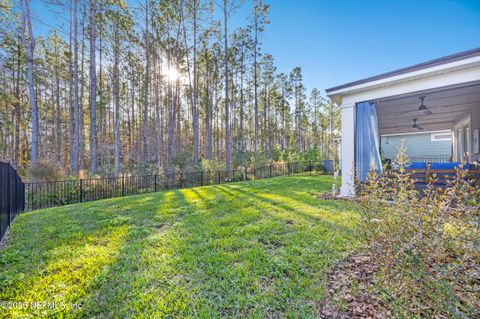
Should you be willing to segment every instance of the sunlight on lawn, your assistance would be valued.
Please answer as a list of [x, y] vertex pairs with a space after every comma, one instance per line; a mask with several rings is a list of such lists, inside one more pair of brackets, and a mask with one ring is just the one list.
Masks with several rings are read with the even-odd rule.
[[69, 245], [56, 247], [45, 253], [46, 264], [41, 265], [41, 270], [37, 271], [28, 279], [22, 274], [13, 279], [16, 284], [15, 290], [5, 289], [2, 293], [2, 300], [11, 300], [24, 301], [30, 303], [55, 301], [58, 305], [56, 310], [37, 309], [32, 307], [16, 309], [12, 309], [11, 316], [16, 317], [27, 315], [41, 316], [46, 314], [59, 316], [61, 312], [65, 314], [70, 313], [69, 302], [76, 302], [85, 295], [89, 287], [95, 279], [99, 278], [101, 272], [107, 270], [108, 266], [115, 261], [115, 254], [124, 241], [127, 230], [127, 226], [115, 227], [105, 234], [97, 234], [90, 236], [82, 242], [73, 242]]
[[[259, 181], [204, 187], [107, 200], [80, 205], [45, 210], [20, 216], [12, 228], [13, 235], [8, 247], [0, 252], [0, 300], [17, 301], [69, 301], [83, 304], [81, 310], [63, 310], [67, 317], [161, 317], [288, 316], [301, 314], [305, 317], [317, 317], [316, 306], [324, 296], [323, 286], [326, 272], [332, 263], [355, 246], [353, 226], [356, 216], [351, 205], [344, 202], [323, 201], [317, 198], [319, 194], [330, 189], [331, 177], [296, 176]], [[9, 310], [11, 318], [22, 313], [33, 315], [29, 310], [17, 311]], [[53, 310], [43, 310], [43, 314], [53, 315]]]

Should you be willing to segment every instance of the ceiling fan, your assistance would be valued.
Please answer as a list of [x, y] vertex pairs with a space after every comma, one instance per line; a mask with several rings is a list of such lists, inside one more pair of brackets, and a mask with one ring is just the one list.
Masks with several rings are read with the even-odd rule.
[[419, 112], [424, 115], [432, 115], [433, 113], [430, 109], [430, 108], [425, 105], [424, 102], [426, 96], [420, 96], [419, 98], [421, 103], [417, 110], [402, 112], [403, 113], [399, 113], [394, 117], [400, 117], [398, 116], [404, 115], [410, 113], [414, 113]]
[[417, 119], [415, 119], [417, 118], [413, 119], [412, 129], [413, 128], [420, 130], [424, 130], [424, 128], [419, 126], [418, 124], [417, 126]]
[[419, 96], [421, 103], [419, 107], [418, 106], [418, 111], [423, 113], [425, 115], [430, 115], [434, 113], [424, 104], [425, 96], [421, 96], [420, 98]]

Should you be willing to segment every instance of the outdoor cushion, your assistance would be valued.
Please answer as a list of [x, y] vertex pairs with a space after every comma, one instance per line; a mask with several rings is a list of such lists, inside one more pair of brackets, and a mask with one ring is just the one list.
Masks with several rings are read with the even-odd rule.
[[[430, 165], [432, 170], [453, 170], [461, 166], [461, 162], [453, 162], [451, 163], [431, 163]], [[470, 164], [466, 163], [462, 168], [467, 170], [470, 168]]]
[[409, 169], [413, 170], [426, 169], [426, 163], [424, 162], [411, 162], [413, 163], [409, 163], [406, 168]]

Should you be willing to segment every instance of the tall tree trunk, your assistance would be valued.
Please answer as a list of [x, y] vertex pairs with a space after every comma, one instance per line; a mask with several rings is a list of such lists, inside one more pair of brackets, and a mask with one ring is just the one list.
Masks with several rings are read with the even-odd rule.
[[[301, 152], [302, 150], [302, 143], [301, 124], [301, 118], [300, 99], [298, 91], [298, 88], [296, 88], [295, 96], [296, 112], [297, 132], [297, 141], [298, 151]], [[297, 81], [295, 84], [295, 87], [297, 87]]]
[[282, 137], [281, 141], [282, 141], [281, 147], [282, 151], [284, 151], [286, 147], [287, 141], [286, 120], [286, 115], [285, 90], [282, 84], [282, 94], [281, 100], [282, 120]]
[[264, 101], [263, 128], [264, 149], [264, 158], [267, 159], [268, 157], [268, 146], [267, 127], [267, 118], [268, 114], [267, 105], [267, 85], [265, 82], [264, 95]]
[[[126, 127], [128, 134], [127, 141], [128, 139], [128, 151], [125, 153], [130, 154], [132, 149], [131, 129], [132, 129], [130, 113], [130, 108], [128, 107], [130, 104], [130, 96], [128, 92], [128, 87], [125, 93], [125, 104], [127, 107], [125, 108], [126, 114], [126, 118], [127, 124], [126, 122]], [[129, 156], [126, 160], [129, 164], [133, 164]]]
[[198, 84], [197, 73], [198, 75], [197, 66], [197, 20], [198, 0], [193, 0], [193, 34], [194, 38], [193, 42], [193, 110], [192, 114], [193, 120], [194, 158], [194, 165], [198, 165], [199, 161], [199, 130], [198, 107]]
[[213, 123], [212, 116], [213, 118], [212, 109], [213, 107], [210, 95], [211, 85], [209, 79], [210, 79], [209, 72], [209, 67], [207, 54], [207, 50], [205, 50], [205, 59], [206, 63], [205, 70], [205, 76], [206, 98], [206, 135], [207, 133], [206, 157], [210, 162], [213, 158], [213, 139], [212, 135], [213, 127]]
[[[161, 166], [162, 144], [162, 123], [161, 125], [162, 120], [160, 112], [160, 89], [159, 91], [160, 83], [158, 73], [159, 72], [155, 72], [155, 84], [154, 88], [155, 94], [155, 120], [156, 126], [155, 124], [156, 130], [157, 158], [157, 172], [161, 172]], [[154, 61], [155, 65], [159, 59], [157, 55]], [[154, 71], [156, 68], [154, 65]]]
[[[175, 143], [176, 147], [174, 149], [174, 153], [175, 155], [182, 146], [182, 125], [181, 127], [182, 119], [182, 115], [180, 105], [181, 107], [180, 100], [180, 85], [178, 77], [175, 82], [175, 106], [176, 118], [176, 122], [175, 127], [176, 125]], [[177, 60], [176, 69], [177, 71], [179, 68], [179, 64]]]
[[216, 89], [215, 92], [215, 120], [216, 124], [215, 131], [216, 138], [215, 143], [215, 154], [217, 161], [220, 157], [220, 141], [221, 137], [220, 130], [220, 112], [218, 104], [219, 100], [218, 93], [219, 95], [219, 93]]
[[[7, 153], [8, 149], [12, 149], [12, 143], [15, 143], [11, 140], [9, 140], [9, 132], [14, 131], [6, 125], [2, 125], [1, 127], [0, 125], [0, 140], [4, 141], [6, 142], [2, 143], [1, 150], [0, 154], [1, 158], [7, 158]], [[7, 79], [7, 69], [3, 67], [3, 92], [7, 92], [8, 88]], [[7, 113], [8, 107], [7, 108], [8, 102], [8, 98], [7, 94], [3, 94], [4, 106], [4, 112]], [[13, 76], [15, 79], [15, 71], [13, 71]], [[13, 63], [15, 63], [14, 59], [13, 58]], [[14, 116], [13, 113], [12, 116]]]
[[172, 163], [174, 151], [174, 144], [176, 116], [174, 97], [173, 90], [173, 85], [170, 81], [168, 91], [168, 115], [167, 138], [167, 174], [171, 174], [174, 172]]
[[237, 104], [235, 93], [235, 89], [237, 85], [235, 81], [236, 79], [236, 73], [232, 68], [232, 75], [231, 80], [232, 82], [230, 88], [231, 99], [230, 106], [230, 122], [229, 126], [230, 128], [230, 132], [233, 132], [233, 138], [232, 135], [230, 140], [231, 150], [231, 157], [235, 158], [236, 154], [236, 142], [235, 135], [236, 129], [235, 125], [236, 121], [235, 112]]
[[76, 0], [70, 0], [70, 19], [69, 42], [69, 67], [68, 71], [69, 81], [69, 151], [70, 167], [70, 171], [75, 172], [74, 155], [74, 139], [75, 133], [74, 110], [74, 106], [73, 93], [74, 90], [73, 85], [73, 63], [72, 59], [73, 31], [73, 2]]
[[257, 64], [258, 42], [258, 20], [257, 13], [255, 13], [254, 20], [254, 71], [253, 69], [254, 75], [254, 131], [254, 167], [256, 167], [257, 158], [258, 136], [258, 91]]
[[145, 0], [145, 8], [146, 12], [145, 17], [145, 24], [146, 28], [145, 35], [145, 49], [146, 61], [145, 78], [144, 99], [143, 122], [143, 137], [142, 135], [143, 143], [143, 161], [145, 165], [148, 163], [147, 135], [148, 129], [148, 108], [150, 73], [150, 64], [149, 41], [149, 0]]
[[[38, 157], [38, 135], [39, 129], [37, 104], [34, 86], [34, 68], [35, 66], [34, 61], [35, 39], [33, 35], [30, 13], [30, 7], [29, 0], [20, 0], [20, 2], [22, 13], [22, 28], [21, 37], [23, 44], [26, 49], [28, 58], [27, 65], [28, 70], [27, 77], [32, 122], [31, 143], [31, 157], [30, 166], [33, 168], [36, 164]], [[25, 34], [27, 28], [29, 38], [27, 42]]]
[[[98, 148], [100, 154], [100, 158], [99, 162], [101, 167], [104, 168], [106, 163], [105, 158], [105, 142], [106, 134], [103, 132], [107, 131], [106, 126], [106, 114], [105, 116], [106, 108], [103, 102], [99, 110], [98, 131], [98, 144], [97, 148]], [[103, 76], [103, 51], [102, 34], [100, 31], [99, 36], [99, 78], [99, 82], [98, 89], [100, 93], [100, 101], [104, 95], [104, 90], [103, 83], [104, 85]]]
[[82, 16], [82, 51], [81, 56], [82, 54], [81, 63], [81, 85], [79, 102], [80, 104], [79, 109], [80, 107], [80, 118], [79, 143], [80, 147], [79, 162], [79, 168], [84, 169], [85, 144], [84, 141], [84, 119], [83, 102], [85, 86], [84, 66], [85, 54], [85, 25], [86, 5], [85, 1]]
[[20, 79], [21, 73], [20, 75], [21, 55], [21, 44], [19, 38], [17, 46], [17, 66], [15, 90], [15, 134], [14, 161], [17, 165], [21, 163], [20, 152], [20, 137], [21, 115], [20, 92]]
[[47, 92], [48, 94], [47, 86], [45, 86], [44, 93], [44, 105], [45, 113], [44, 111], [45, 117], [45, 121], [44, 119], [45, 125], [45, 132], [44, 137], [45, 135], [44, 144], [44, 158], [50, 158], [48, 157], [49, 149], [49, 125], [48, 116], [49, 118], [48, 109], [48, 100], [47, 102], [48, 96]]
[[243, 180], [246, 180], [246, 160], [245, 143], [244, 120], [244, 92], [243, 88], [245, 63], [244, 58], [243, 47], [242, 49], [241, 65], [240, 82], [240, 111], [239, 109], [240, 115], [240, 124], [241, 144], [241, 148], [242, 168]]
[[227, 174], [230, 170], [230, 125], [229, 120], [230, 122], [229, 109], [229, 86], [228, 77], [229, 73], [228, 52], [228, 14], [227, 7], [228, 1], [224, 0], [224, 32], [224, 44], [225, 54], [224, 58], [225, 70], [225, 141], [226, 163], [226, 168]]
[[91, 117], [91, 146], [90, 144], [91, 152], [91, 167], [90, 169], [93, 174], [95, 174], [97, 170], [97, 142], [96, 119], [96, 63], [95, 59], [96, 43], [95, 39], [96, 35], [96, 22], [97, 0], [90, 0], [90, 95]]
[[54, 146], [55, 160], [58, 164], [60, 161], [60, 156], [59, 131], [60, 109], [60, 79], [59, 70], [58, 53], [56, 56], [55, 76], [56, 86], [56, 101], [54, 121]]
[[118, 176], [120, 173], [120, 121], [119, 117], [120, 109], [119, 81], [120, 74], [119, 73], [120, 47], [118, 30], [118, 26], [116, 23], [114, 33], [114, 68], [113, 81], [114, 79], [113, 88], [113, 94], [115, 106], [114, 121], [114, 164], [115, 176]]
[[74, 80], [74, 97], [75, 119], [75, 131], [74, 140], [73, 165], [73, 172], [78, 174], [79, 155], [80, 144], [79, 146], [80, 139], [79, 137], [80, 131], [80, 116], [78, 84], [78, 25], [78, 21], [77, 4], [78, 0], [73, 0], [74, 4], [73, 15], [74, 13]]
[[136, 146], [136, 140], [135, 129], [136, 131], [135, 124], [135, 71], [132, 65], [132, 69], [131, 90], [131, 94], [132, 98], [131, 105], [131, 119], [132, 127], [130, 132], [131, 136], [132, 144]]
[[[160, 149], [161, 153], [160, 160], [161, 160], [160, 165], [164, 167], [165, 160], [165, 156], [166, 152], [164, 140], [165, 141], [164, 137], [165, 135], [165, 125], [166, 121], [165, 110], [166, 112], [164, 105], [160, 105], [160, 124], [159, 122], [160, 128], [160, 144], [161, 142]], [[167, 99], [162, 99], [162, 95], [160, 95], [161, 101], [165, 101]], [[168, 105], [168, 100], [167, 103]]]

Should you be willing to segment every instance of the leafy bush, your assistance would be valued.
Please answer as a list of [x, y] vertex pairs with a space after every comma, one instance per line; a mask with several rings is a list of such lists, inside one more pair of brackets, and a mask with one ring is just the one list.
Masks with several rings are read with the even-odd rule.
[[33, 181], [54, 181], [61, 180], [65, 178], [65, 173], [63, 169], [59, 164], [55, 163], [45, 160], [39, 160], [35, 166], [35, 167], [31, 168], [30, 173], [30, 179]]
[[283, 158], [282, 153], [283, 153], [281, 149], [275, 146], [272, 152], [272, 159], [274, 162], [278, 162], [283, 160]]
[[368, 181], [359, 187], [358, 198], [361, 209], [361, 226], [363, 238], [379, 267], [377, 285], [398, 316], [407, 316], [431, 318], [435, 317], [466, 318], [480, 317], [480, 227], [480, 195], [479, 190], [468, 177], [468, 172], [461, 168], [456, 171], [456, 176], [448, 180], [444, 188], [434, 184], [439, 180], [433, 175], [422, 192], [416, 189], [414, 179], [405, 168], [408, 160], [402, 148], [393, 166], [397, 169], [386, 174], [370, 173]]
[[212, 160], [210, 161], [206, 159], [201, 159], [200, 166], [200, 171], [208, 172], [211, 171], [221, 171], [225, 170], [225, 163], [222, 161], [216, 160]]
[[313, 172], [315, 172], [317, 174], [322, 174], [327, 172], [327, 168], [326, 167], [323, 163], [319, 162], [313, 162], [312, 167]]
[[324, 155], [320, 148], [316, 147], [307, 151], [303, 154], [302, 155], [301, 159], [306, 161], [311, 160], [318, 160], [324, 158]]

